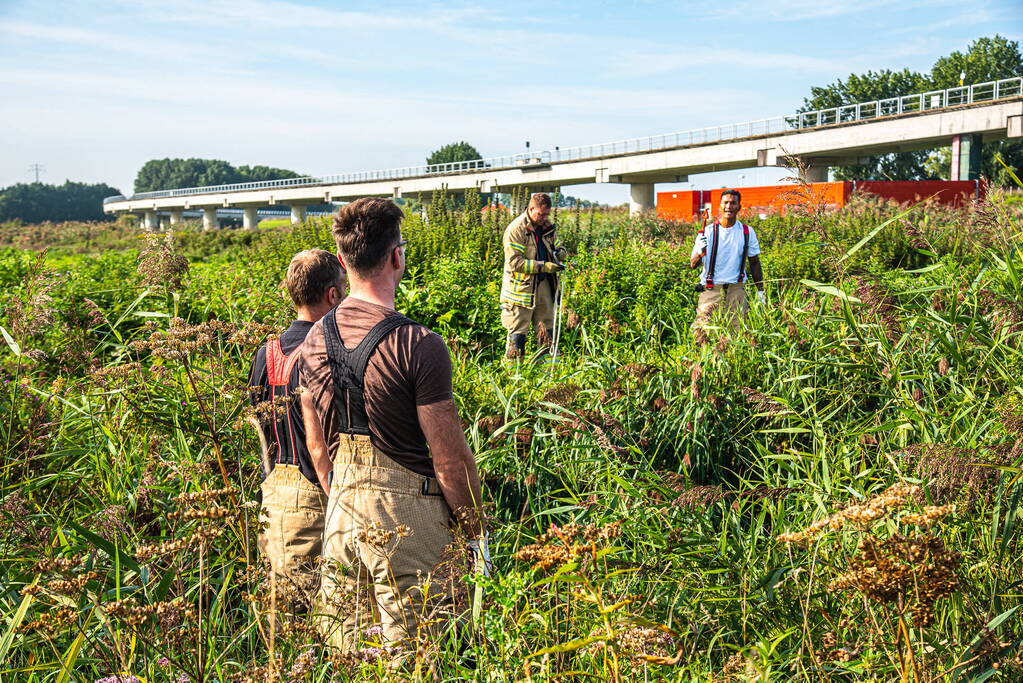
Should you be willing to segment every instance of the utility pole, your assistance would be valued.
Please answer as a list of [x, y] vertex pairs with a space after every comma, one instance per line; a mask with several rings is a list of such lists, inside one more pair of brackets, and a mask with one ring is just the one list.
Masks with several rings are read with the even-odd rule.
[[39, 164], [31, 164], [28, 168], [29, 172], [35, 174], [35, 183], [40, 183], [40, 172], [45, 170], [43, 166]]

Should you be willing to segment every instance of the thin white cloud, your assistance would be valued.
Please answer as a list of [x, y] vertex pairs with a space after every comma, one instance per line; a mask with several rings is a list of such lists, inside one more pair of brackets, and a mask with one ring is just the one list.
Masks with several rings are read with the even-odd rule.
[[163, 24], [183, 24], [236, 31], [281, 32], [293, 29], [309, 32], [315, 31], [372, 32], [379, 33], [400, 30], [431, 31], [445, 31], [449, 28], [492, 18], [492, 13], [482, 8], [453, 8], [425, 5], [415, 11], [392, 9], [381, 6], [371, 11], [338, 9], [278, 0], [116, 0], [128, 11]]
[[661, 51], [638, 51], [621, 55], [616, 64], [606, 75], [612, 78], [635, 78], [657, 76], [673, 73], [690, 72], [695, 68], [704, 67], [743, 69], [784, 72], [821, 73], [830, 74], [843, 73], [849, 69], [850, 59], [846, 57], [839, 58], [816, 57], [791, 53], [774, 53], [732, 48], [724, 51], [701, 51], [697, 52], [668, 49]]
[[960, 5], [954, 0], [743, 0], [715, 6], [708, 12], [712, 16], [739, 19], [749, 22], [763, 21], [792, 22], [839, 17], [867, 12], [875, 13], [880, 10], [897, 11], [902, 12], [932, 6]]
[[204, 47], [196, 42], [185, 42], [150, 36], [143, 38], [77, 27], [9, 21], [1, 21], [0, 26], [0, 33], [16, 37], [28, 39], [34, 42], [56, 43], [86, 47], [96, 50], [156, 58], [190, 59], [194, 61], [209, 61], [218, 57], [216, 50]]
[[[280, 0], [117, 0], [129, 12], [149, 21], [165, 25], [187, 25], [223, 31], [269, 33], [287, 40], [289, 30], [308, 35], [327, 35], [326, 39], [336, 44], [343, 43], [345, 36], [378, 35], [380, 52], [401, 51], [411, 43], [430, 43], [431, 37], [445, 40], [444, 50], [456, 45], [483, 47], [493, 51], [507, 50], [527, 61], [542, 50], [528, 49], [524, 46], [557, 45], [562, 48], [585, 41], [586, 37], [570, 32], [541, 27], [489, 7], [480, 5], [452, 6], [422, 4], [413, 9], [392, 7], [381, 5], [369, 10], [336, 9]], [[422, 53], [416, 59], [430, 56]]]

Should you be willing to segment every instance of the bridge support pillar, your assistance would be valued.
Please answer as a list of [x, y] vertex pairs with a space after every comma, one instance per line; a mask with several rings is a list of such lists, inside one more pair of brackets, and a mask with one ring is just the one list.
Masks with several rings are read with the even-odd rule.
[[967, 180], [979, 180], [981, 175], [981, 162], [982, 136], [977, 134], [953, 136], [952, 147], [950, 179], [954, 181]]
[[244, 207], [243, 227], [246, 229], [257, 229], [259, 221], [257, 211], [257, 207]]
[[145, 230], [151, 231], [155, 231], [159, 229], [158, 215], [155, 210], [145, 210], [143, 218], [143, 226]]
[[655, 198], [654, 183], [632, 183], [630, 186], [630, 215], [633, 216], [646, 212], [652, 211], [655, 207]]
[[203, 207], [203, 230], [213, 230], [219, 228], [219, 223], [217, 217], [217, 209], [214, 207]]
[[178, 209], [171, 209], [169, 219], [169, 224], [172, 226], [181, 223], [182, 219], [182, 210]]
[[291, 205], [291, 221], [292, 225], [298, 225], [305, 221], [307, 210], [305, 206], [299, 205]]
[[806, 180], [809, 182], [828, 182], [829, 178], [829, 167], [821, 165], [822, 166], [808, 166], [806, 173]]

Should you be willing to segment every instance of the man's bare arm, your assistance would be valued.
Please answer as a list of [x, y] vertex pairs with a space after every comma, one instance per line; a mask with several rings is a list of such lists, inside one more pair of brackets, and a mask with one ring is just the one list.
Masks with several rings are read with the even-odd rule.
[[758, 289], [762, 290], [764, 289], [762, 264], [759, 255], [749, 257], [748, 262], [750, 275], [754, 284]]
[[417, 407], [419, 422], [431, 450], [437, 481], [446, 500], [452, 511], [469, 513], [464, 519], [464, 531], [469, 539], [479, 538], [483, 532], [482, 497], [480, 480], [474, 457], [467, 443], [453, 399]]
[[325, 493], [329, 495], [330, 491], [329, 475], [332, 468], [332, 462], [329, 456], [328, 449], [314, 402], [311, 395], [308, 391], [303, 391], [300, 398], [303, 418], [303, 422], [306, 434], [306, 444], [319, 482]]

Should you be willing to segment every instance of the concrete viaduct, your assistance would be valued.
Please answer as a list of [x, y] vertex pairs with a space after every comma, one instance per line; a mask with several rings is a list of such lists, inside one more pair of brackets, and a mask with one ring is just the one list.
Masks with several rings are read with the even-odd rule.
[[217, 209], [242, 209], [246, 228], [256, 227], [260, 207], [289, 207], [292, 222], [304, 221], [307, 206], [349, 200], [364, 196], [419, 197], [428, 202], [436, 190], [458, 195], [472, 188], [485, 193], [527, 187], [537, 192], [567, 185], [591, 183], [629, 183], [632, 214], [654, 209], [656, 182], [685, 182], [690, 174], [762, 166], [792, 166], [798, 159], [808, 167], [809, 181], [827, 181], [828, 166], [857, 164], [869, 156], [952, 145], [952, 180], [978, 178], [980, 171], [980, 149], [983, 141], [1023, 137], [1023, 78], [1014, 78], [761, 120], [607, 143], [454, 163], [210, 187], [177, 189], [106, 198], [105, 212], [140, 214], [145, 228], [158, 228], [158, 212], [169, 212], [170, 224], [180, 221], [184, 211], [202, 210], [204, 228], [217, 227]]

